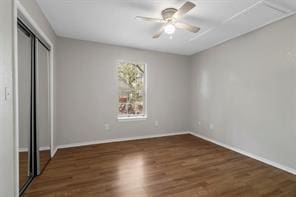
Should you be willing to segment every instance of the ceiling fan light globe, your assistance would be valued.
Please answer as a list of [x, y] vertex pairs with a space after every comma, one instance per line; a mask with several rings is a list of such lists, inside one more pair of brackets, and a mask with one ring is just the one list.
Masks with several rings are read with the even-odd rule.
[[176, 29], [174, 25], [170, 24], [169, 24], [167, 25], [166, 25], [164, 29], [165, 33], [170, 35], [174, 33]]

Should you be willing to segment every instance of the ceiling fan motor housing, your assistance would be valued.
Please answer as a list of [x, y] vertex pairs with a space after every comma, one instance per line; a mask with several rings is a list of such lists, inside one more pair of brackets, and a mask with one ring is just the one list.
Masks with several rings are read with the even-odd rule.
[[171, 21], [173, 19], [173, 15], [177, 12], [177, 9], [173, 8], [168, 8], [166, 9], [161, 12], [163, 19], [167, 21]]
[[195, 4], [189, 1], [186, 1], [179, 9], [173, 8], [169, 8], [162, 10], [161, 14], [163, 19], [154, 18], [138, 16], [135, 18], [144, 21], [150, 21], [160, 23], [162, 23], [162, 26], [159, 31], [155, 34], [153, 36], [154, 39], [158, 38], [164, 33], [166, 33], [170, 35], [174, 33], [176, 29], [176, 28], [181, 29], [183, 29], [193, 33], [197, 33], [200, 29], [201, 28], [192, 25], [183, 23], [181, 22], [177, 22], [177, 18], [181, 18], [196, 6]]

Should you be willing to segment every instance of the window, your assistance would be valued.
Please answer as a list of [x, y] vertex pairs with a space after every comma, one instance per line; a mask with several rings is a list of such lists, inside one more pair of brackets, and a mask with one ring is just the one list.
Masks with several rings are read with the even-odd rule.
[[118, 119], [146, 118], [146, 76], [146, 64], [141, 64], [126, 62], [120, 62], [118, 66], [118, 86], [119, 90], [118, 105]]

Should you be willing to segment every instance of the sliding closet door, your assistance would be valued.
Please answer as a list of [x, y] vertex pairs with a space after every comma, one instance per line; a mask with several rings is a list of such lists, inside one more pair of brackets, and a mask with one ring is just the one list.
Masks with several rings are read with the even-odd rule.
[[19, 27], [18, 32], [18, 79], [19, 109], [19, 163], [19, 184], [20, 188], [24, 187], [28, 183], [29, 179], [33, 176], [32, 171], [31, 159], [32, 153], [32, 146], [30, 142], [33, 127], [31, 119], [32, 119], [32, 102], [31, 98], [32, 90], [32, 54], [32, 43], [33, 37], [27, 32]]
[[40, 174], [42, 170], [43, 170], [50, 159], [51, 140], [50, 125], [50, 94], [49, 74], [49, 50], [36, 38], [36, 112], [37, 134], [37, 148], [38, 146], [37, 155], [38, 160], [37, 165], [37, 174]]

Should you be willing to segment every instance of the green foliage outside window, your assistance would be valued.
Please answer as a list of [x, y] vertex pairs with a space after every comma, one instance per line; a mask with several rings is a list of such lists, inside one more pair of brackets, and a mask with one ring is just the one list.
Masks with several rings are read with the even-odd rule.
[[140, 64], [128, 63], [122, 63], [119, 65], [118, 72], [118, 77], [120, 85], [119, 86], [119, 112], [121, 115], [128, 114], [143, 114], [144, 96], [144, 90], [145, 82], [144, 78], [145, 74], [145, 66]]

